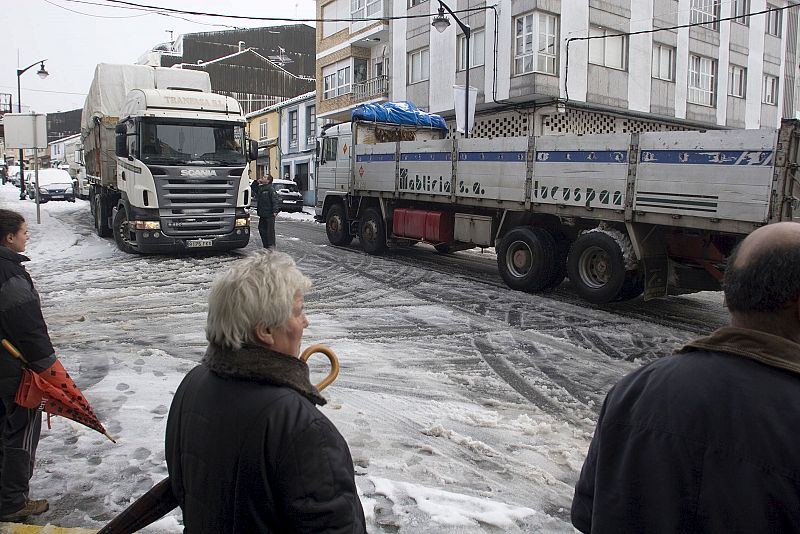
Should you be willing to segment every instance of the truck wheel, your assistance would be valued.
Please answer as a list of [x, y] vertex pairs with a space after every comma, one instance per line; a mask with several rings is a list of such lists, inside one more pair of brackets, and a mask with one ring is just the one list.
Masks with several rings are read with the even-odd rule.
[[326, 233], [330, 243], [336, 246], [345, 246], [351, 243], [353, 238], [349, 231], [344, 209], [342, 205], [337, 203], [329, 207], [326, 219]]
[[449, 243], [444, 243], [446, 244], [442, 244], [434, 245], [435, 250], [439, 253], [442, 254], [448, 254], [451, 252], [451, 248]]
[[359, 227], [359, 239], [363, 250], [369, 254], [378, 255], [382, 253], [386, 248], [386, 240], [385, 225], [381, 214], [374, 208], [369, 208], [364, 213], [361, 219]]
[[115, 214], [113, 224], [114, 238], [119, 250], [129, 254], [136, 253], [135, 244], [135, 240], [131, 240], [131, 234], [127, 214], [124, 207], [120, 207]]
[[604, 304], [618, 299], [620, 295], [626, 280], [625, 260], [619, 243], [609, 235], [604, 232], [596, 231], [583, 234], [576, 239], [571, 248], [567, 261], [567, 271], [577, 293], [584, 299], [595, 304]]
[[96, 232], [99, 237], [110, 237], [112, 234], [112, 230], [108, 225], [108, 207], [105, 194], [97, 194], [95, 197], [95, 226]]
[[555, 244], [551, 235], [544, 229], [525, 226], [515, 228], [503, 237], [497, 252], [498, 269], [506, 284], [513, 289], [523, 291], [536, 292], [546, 288], [553, 278], [553, 272], [555, 256]]
[[644, 289], [644, 278], [639, 270], [633, 270], [631, 271], [627, 271], [625, 281], [621, 290], [616, 299], [616, 300], [621, 301], [630, 300], [637, 297], [643, 293]]

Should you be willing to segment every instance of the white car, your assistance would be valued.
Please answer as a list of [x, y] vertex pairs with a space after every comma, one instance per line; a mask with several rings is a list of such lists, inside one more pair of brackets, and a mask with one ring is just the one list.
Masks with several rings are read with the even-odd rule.
[[288, 212], [296, 211], [299, 212], [303, 210], [304, 203], [302, 194], [294, 180], [274, 179], [273, 184], [281, 199], [281, 211]]
[[[41, 204], [50, 200], [65, 200], [71, 202], [75, 202], [75, 194], [73, 180], [67, 171], [59, 169], [49, 169], [40, 169], [38, 175], [39, 193], [39, 197]], [[36, 196], [36, 190], [34, 181], [35, 177], [34, 171], [26, 171], [25, 175], [26, 183], [26, 188], [28, 196], [31, 200], [35, 200]]]

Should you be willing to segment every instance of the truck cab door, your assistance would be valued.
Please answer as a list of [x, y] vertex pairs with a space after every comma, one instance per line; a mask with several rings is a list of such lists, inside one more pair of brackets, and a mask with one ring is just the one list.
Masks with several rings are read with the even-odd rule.
[[351, 141], [352, 135], [341, 135], [339, 138], [339, 144], [337, 153], [336, 176], [336, 190], [342, 192], [348, 192], [351, 184], [351, 163], [350, 158], [352, 153], [354, 152]]
[[317, 171], [317, 186], [318, 192], [317, 197], [318, 201], [323, 200], [326, 193], [337, 189], [336, 182], [337, 155], [339, 138], [334, 136], [322, 138], [321, 156], [319, 160], [319, 165]]

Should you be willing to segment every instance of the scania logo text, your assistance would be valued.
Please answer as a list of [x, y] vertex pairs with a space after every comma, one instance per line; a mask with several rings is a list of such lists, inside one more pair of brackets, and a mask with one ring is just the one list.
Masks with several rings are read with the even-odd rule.
[[181, 169], [181, 176], [204, 177], [217, 176], [217, 172], [212, 169]]

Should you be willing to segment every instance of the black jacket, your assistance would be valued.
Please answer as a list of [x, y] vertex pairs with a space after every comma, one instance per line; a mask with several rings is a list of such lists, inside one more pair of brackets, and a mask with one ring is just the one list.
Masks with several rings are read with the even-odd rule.
[[584, 533], [757, 533], [800, 532], [800, 346], [778, 336], [726, 326], [709, 337], [692, 342], [676, 354], [659, 360], [623, 378], [607, 395], [576, 489], [572, 509], [572, 524]]
[[211, 345], [200, 365], [189, 372], [177, 390], [169, 414], [166, 433], [166, 459], [174, 493], [183, 511], [185, 533], [365, 533], [365, 521], [354, 479], [353, 463], [346, 443], [335, 427], [314, 405], [326, 403], [309, 381], [308, 367], [302, 360], [253, 346], [229, 353]]
[[261, 217], [274, 217], [280, 212], [281, 204], [281, 199], [273, 183], [258, 185], [257, 202], [257, 214]]
[[[8, 339], [22, 354], [28, 361], [32, 369], [39, 372], [51, 366], [56, 359], [41, 310], [39, 298], [32, 281], [21, 262], [30, 260], [25, 256], [0, 245], [0, 337]], [[21, 377], [22, 364], [4, 349], [0, 347], [0, 397], [10, 397], [15, 394]]]

